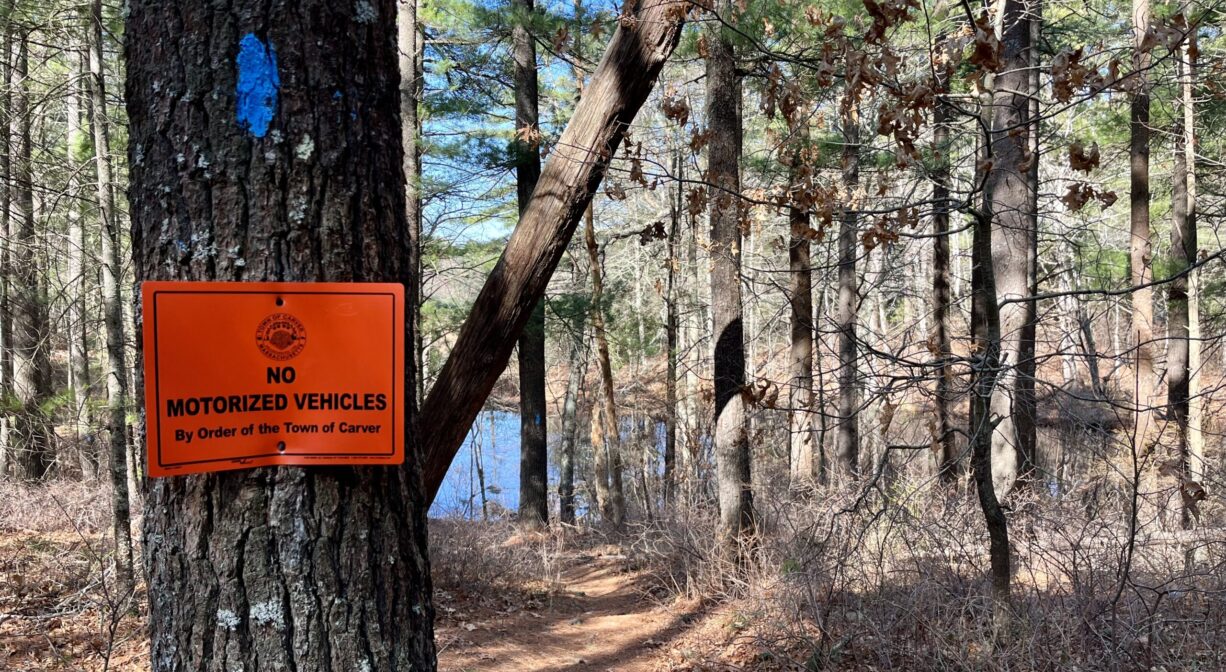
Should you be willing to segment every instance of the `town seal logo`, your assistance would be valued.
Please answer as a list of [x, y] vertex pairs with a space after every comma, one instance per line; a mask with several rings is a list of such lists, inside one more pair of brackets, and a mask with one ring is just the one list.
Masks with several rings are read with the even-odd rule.
[[306, 347], [307, 337], [304, 325], [295, 317], [286, 313], [274, 313], [261, 321], [256, 331], [256, 342], [259, 349], [265, 356], [276, 361], [287, 361], [297, 356]]

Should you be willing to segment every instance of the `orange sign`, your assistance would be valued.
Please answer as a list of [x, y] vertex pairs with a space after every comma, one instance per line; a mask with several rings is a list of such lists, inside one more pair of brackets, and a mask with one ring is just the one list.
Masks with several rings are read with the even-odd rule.
[[149, 476], [155, 477], [276, 465], [393, 465], [404, 460], [404, 288], [397, 284], [167, 282], [148, 281], [142, 287]]

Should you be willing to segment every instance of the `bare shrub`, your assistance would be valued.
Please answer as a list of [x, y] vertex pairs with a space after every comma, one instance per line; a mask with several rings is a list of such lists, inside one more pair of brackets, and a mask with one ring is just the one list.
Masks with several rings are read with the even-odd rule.
[[[722, 561], [710, 530], [695, 522], [713, 519], [688, 510], [670, 521], [642, 529], [632, 548], [663, 587], [675, 593], [726, 599], [732, 625], [728, 640], [751, 646], [754, 669], [1068, 670], [1221, 669], [1223, 597], [1226, 593], [1226, 534], [1211, 528], [1172, 537], [1148, 530], [1129, 536], [1127, 497], [1100, 497], [1091, 508], [1077, 498], [1058, 500], [1032, 493], [1015, 498], [1009, 520], [1015, 567], [1012, 617], [1005, 632], [993, 629], [984, 525], [971, 491], [945, 492], [927, 482], [899, 480], [889, 489], [828, 488], [807, 496], [772, 492], [757, 500], [760, 528], [752, 571], [735, 571]], [[712, 658], [728, 657], [723, 648], [709, 652]]]

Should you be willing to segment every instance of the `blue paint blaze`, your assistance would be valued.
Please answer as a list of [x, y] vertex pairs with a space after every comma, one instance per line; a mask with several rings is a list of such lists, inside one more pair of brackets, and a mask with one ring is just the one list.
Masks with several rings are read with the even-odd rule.
[[238, 124], [260, 139], [265, 136], [276, 110], [278, 92], [280, 84], [275, 51], [271, 46], [266, 46], [255, 34], [248, 33], [240, 41], [236, 63], [238, 76], [236, 88]]

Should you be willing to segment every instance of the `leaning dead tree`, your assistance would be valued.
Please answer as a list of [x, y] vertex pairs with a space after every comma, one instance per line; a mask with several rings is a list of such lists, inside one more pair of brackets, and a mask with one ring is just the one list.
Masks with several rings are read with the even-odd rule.
[[677, 45], [692, 4], [687, 0], [644, 0], [639, 3], [627, 3], [617, 29], [571, 119], [544, 168], [536, 188], [499, 261], [483, 286], [448, 358], [421, 410], [429, 424], [423, 428], [423, 478], [429, 501], [436, 495], [450, 464], [494, 384], [506, 365], [516, 342], [555, 269], [628, 128], [651, 91], [662, 68]]

